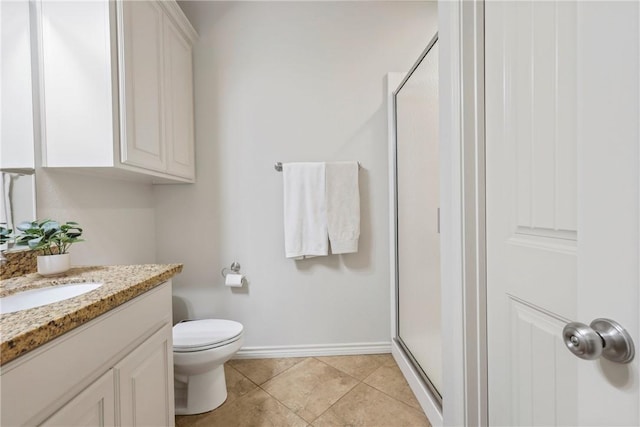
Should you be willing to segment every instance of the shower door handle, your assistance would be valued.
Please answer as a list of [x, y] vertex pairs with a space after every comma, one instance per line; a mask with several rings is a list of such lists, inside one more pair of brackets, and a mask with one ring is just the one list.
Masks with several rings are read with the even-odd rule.
[[628, 363], [633, 360], [635, 353], [633, 340], [626, 330], [618, 323], [609, 319], [600, 318], [592, 321], [589, 327], [585, 324], [577, 322], [568, 323], [563, 329], [563, 336], [565, 344], [570, 351], [578, 357], [587, 360], [593, 360], [597, 359], [601, 356], [611, 361], [618, 363]]

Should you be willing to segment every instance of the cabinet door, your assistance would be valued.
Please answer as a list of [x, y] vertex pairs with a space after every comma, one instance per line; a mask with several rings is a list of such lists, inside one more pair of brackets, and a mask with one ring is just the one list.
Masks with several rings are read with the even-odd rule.
[[167, 173], [191, 179], [195, 179], [194, 136], [193, 85], [192, 68], [192, 52], [191, 43], [174, 23], [168, 15], [165, 19], [164, 31], [165, 95], [165, 122], [167, 157]]
[[163, 79], [163, 36], [163, 11], [156, 1], [123, 1], [118, 3], [119, 7], [120, 84], [121, 104], [121, 163], [158, 171], [165, 171], [166, 165], [164, 146], [163, 107], [162, 91]]
[[45, 167], [111, 167], [114, 163], [114, 115], [113, 110], [114, 96], [113, 64], [111, 40], [113, 35], [109, 19], [111, 11], [109, 1], [38, 1], [36, 9], [38, 36], [33, 38], [39, 53], [35, 64], [41, 77], [36, 80], [39, 92], [41, 137], [43, 146], [42, 154]]
[[118, 380], [120, 393], [119, 397], [121, 418], [121, 425], [128, 426], [174, 426], [173, 362], [172, 341], [172, 329], [168, 323], [134, 350], [114, 368]]
[[0, 168], [34, 168], [34, 128], [33, 117], [30, 39], [29, 4], [26, 0], [0, 3], [0, 61], [2, 65], [2, 72], [0, 76], [0, 117], [2, 124], [0, 128]]
[[57, 426], [72, 427], [76, 426], [80, 427], [87, 426], [115, 426], [114, 381], [113, 370], [110, 370], [84, 390], [52, 416], [45, 421], [41, 426]]

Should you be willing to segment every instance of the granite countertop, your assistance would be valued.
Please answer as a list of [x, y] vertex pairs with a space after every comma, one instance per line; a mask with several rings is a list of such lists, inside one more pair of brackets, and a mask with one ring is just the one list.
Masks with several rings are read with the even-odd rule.
[[159, 285], [182, 271], [182, 264], [150, 264], [146, 265], [123, 265], [76, 267], [61, 275], [53, 277], [43, 277], [36, 273], [29, 274], [0, 281], [0, 298], [25, 290], [41, 288], [63, 283], [79, 283], [100, 282], [104, 283], [101, 287], [79, 296], [44, 306], [0, 315], [0, 365], [3, 365], [19, 356], [44, 344]]

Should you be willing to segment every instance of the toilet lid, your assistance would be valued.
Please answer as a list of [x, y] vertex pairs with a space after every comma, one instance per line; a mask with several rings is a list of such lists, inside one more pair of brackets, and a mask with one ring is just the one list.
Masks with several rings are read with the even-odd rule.
[[241, 334], [243, 330], [242, 324], [231, 320], [215, 319], [205, 319], [201, 320], [185, 321], [176, 324], [173, 328], [173, 346], [174, 350], [189, 350], [193, 351], [197, 349], [209, 348], [235, 341]]

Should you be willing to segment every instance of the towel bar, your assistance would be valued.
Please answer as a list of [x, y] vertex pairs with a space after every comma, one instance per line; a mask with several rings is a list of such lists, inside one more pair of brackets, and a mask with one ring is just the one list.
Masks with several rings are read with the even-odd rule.
[[[275, 170], [279, 172], [281, 172], [283, 169], [282, 162], [276, 162], [274, 166]], [[358, 168], [361, 169], [361, 165], [358, 161]]]

